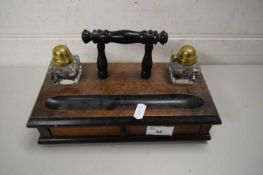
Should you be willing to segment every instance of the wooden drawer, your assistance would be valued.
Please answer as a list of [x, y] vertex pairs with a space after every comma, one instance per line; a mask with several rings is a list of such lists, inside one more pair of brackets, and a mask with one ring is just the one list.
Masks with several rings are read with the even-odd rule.
[[[50, 133], [51, 131], [52, 136], [57, 137], [67, 137], [67, 136], [71, 137], [75, 137], [96, 136], [123, 136], [127, 135], [134, 136], [142, 136], [146, 135], [146, 132], [147, 126], [96, 126], [90, 127], [66, 127], [50, 128]], [[173, 135], [182, 134], [196, 134], [200, 133], [201, 125], [177, 125], [179, 126], [174, 126]]]

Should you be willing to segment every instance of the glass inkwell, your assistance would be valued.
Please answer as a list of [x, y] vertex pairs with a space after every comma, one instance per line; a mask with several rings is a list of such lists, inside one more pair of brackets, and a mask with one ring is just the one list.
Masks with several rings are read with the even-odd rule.
[[172, 53], [170, 62], [169, 67], [170, 78], [173, 84], [195, 84], [197, 81], [201, 72], [201, 68], [197, 61], [197, 57], [195, 48], [190, 45], [186, 45], [179, 49], [179, 50], [177, 54], [173, 54]]
[[72, 55], [69, 49], [64, 45], [58, 45], [54, 47], [52, 60], [49, 66], [48, 71], [49, 74], [52, 80], [55, 84], [71, 84], [76, 83], [79, 81], [81, 74], [82, 69], [81, 68], [80, 60], [78, 55]]

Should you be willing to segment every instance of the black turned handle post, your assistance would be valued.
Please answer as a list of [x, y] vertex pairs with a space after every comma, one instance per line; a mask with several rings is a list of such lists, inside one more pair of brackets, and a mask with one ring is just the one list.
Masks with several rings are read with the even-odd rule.
[[142, 62], [142, 66], [141, 77], [145, 79], [150, 78], [151, 76], [152, 60], [152, 54], [153, 44], [145, 44], [145, 52]]
[[87, 30], [84, 30], [82, 34], [82, 39], [84, 43], [87, 43], [91, 41], [94, 43], [98, 44], [97, 49], [98, 47], [98, 56], [97, 63], [98, 71], [98, 75], [100, 79], [104, 79], [108, 76], [107, 70], [108, 62], [107, 64], [107, 59], [105, 53], [105, 44], [112, 42], [117, 43], [123, 44], [127, 44], [138, 43], [145, 44], [145, 53], [142, 62], [142, 68], [141, 77], [147, 79], [145, 78], [150, 78], [151, 74], [152, 62], [152, 54], [153, 44], [157, 44], [159, 41], [161, 44], [165, 44], [168, 40], [168, 34], [164, 31], [163, 31], [159, 33], [156, 31], [151, 31], [153, 30], [146, 31], [144, 30], [139, 32], [127, 30], [112, 31], [104, 30], [93, 30], [93, 32], [92, 33]]
[[97, 45], [98, 52], [97, 65], [98, 72], [98, 76], [100, 79], [104, 79], [107, 78], [108, 74], [107, 69], [108, 65], [107, 60], [105, 53], [105, 44], [99, 43]]

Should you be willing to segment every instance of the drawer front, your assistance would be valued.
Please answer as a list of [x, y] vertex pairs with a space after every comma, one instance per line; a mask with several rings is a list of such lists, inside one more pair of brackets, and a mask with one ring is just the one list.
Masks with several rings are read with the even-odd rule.
[[[55, 137], [80, 137], [99, 136], [127, 136], [125, 135], [134, 136], [145, 136], [146, 134], [147, 126], [92, 126], [90, 127], [66, 127], [50, 128], [51, 135]], [[174, 127], [172, 134], [174, 137], [174, 135], [193, 134], [198, 134], [201, 130], [202, 125], [176, 125], [174, 126], [166, 126], [169, 127]]]

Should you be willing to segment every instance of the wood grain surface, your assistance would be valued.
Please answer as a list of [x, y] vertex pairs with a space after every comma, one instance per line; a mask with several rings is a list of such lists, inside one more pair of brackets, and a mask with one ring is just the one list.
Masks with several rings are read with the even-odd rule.
[[79, 84], [67, 85], [53, 85], [48, 75], [46, 77], [31, 115], [30, 119], [39, 119], [70, 118], [75, 119], [73, 118], [110, 117], [132, 117], [135, 109], [111, 110], [60, 110], [50, 109], [45, 106], [47, 99], [56, 96], [79, 95], [127, 95], [150, 94], [188, 94], [198, 96], [204, 100], [204, 104], [200, 107], [192, 109], [182, 108], [160, 109], [156, 109], [146, 110], [145, 117], [152, 117], [169, 116], [173, 117], [180, 116], [219, 116], [208, 90], [202, 75], [196, 85], [173, 85], [169, 79], [168, 68], [168, 63], [154, 63], [152, 70], [152, 77], [147, 80], [140, 78], [141, 67], [141, 63], [113, 63], [109, 64], [109, 76], [107, 79], [103, 80], [98, 79], [96, 64], [92, 63], [82, 63], [83, 71]]

